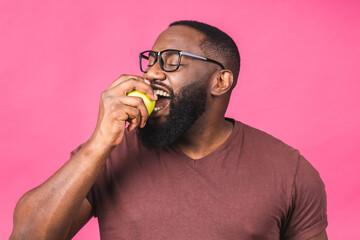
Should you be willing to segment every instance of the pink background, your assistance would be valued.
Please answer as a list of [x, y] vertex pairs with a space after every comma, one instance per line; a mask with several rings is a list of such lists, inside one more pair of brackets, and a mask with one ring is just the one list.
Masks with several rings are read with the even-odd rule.
[[[0, 107], [1, 111], [0, 140], [0, 185], [1, 193], [0, 239], [7, 239], [12, 229], [12, 215], [16, 203], [23, 193], [43, 182], [59, 168], [69, 157], [70, 151], [89, 137], [95, 125], [100, 92], [122, 73], [138, 74], [138, 53], [151, 47], [157, 35], [173, 20], [194, 19], [213, 24], [231, 35], [239, 46], [242, 58], [241, 75], [227, 115], [268, 132], [296, 148], [318, 169], [326, 186], [328, 197], [328, 235], [330, 239], [360, 239], [359, 227], [360, 221], [360, 193], [359, 160], [360, 115], [359, 111], [360, 95], [360, 20], [359, 16], [360, 8], [358, 1], [311, 0], [299, 1], [205, 1], [186, 0], [170, 1], [155, 0], [139, 2], [135, 1], [36, 1], [0, 0]], [[92, 220], [74, 239], [99, 239], [96, 220]]]

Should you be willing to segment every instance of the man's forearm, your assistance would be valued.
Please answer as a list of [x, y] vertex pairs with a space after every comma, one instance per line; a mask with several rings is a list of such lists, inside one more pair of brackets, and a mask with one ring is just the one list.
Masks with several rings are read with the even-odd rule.
[[78, 210], [101, 170], [111, 149], [103, 146], [101, 143], [94, 141], [89, 141], [62, 167], [44, 183], [28, 192], [19, 200], [15, 209], [14, 218], [14, 225], [12, 238], [16, 239], [16, 236], [25, 235], [27, 239], [43, 239], [51, 235], [53, 239], [64, 238], [69, 230]]

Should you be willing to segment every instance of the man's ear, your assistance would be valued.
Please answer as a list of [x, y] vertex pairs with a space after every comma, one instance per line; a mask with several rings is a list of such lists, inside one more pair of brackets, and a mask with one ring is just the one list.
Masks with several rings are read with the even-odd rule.
[[222, 70], [221, 72], [217, 73], [213, 80], [212, 88], [211, 90], [211, 94], [215, 96], [219, 96], [231, 90], [233, 83], [233, 73], [229, 70]]

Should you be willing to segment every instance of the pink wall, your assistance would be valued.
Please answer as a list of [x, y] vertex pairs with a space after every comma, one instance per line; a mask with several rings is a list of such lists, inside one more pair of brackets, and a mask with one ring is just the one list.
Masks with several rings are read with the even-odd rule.
[[[0, 188], [2, 192], [0, 208], [0, 239], [7, 239], [12, 229], [12, 215], [16, 202], [24, 192], [43, 182], [68, 159], [70, 151], [89, 137], [96, 121], [99, 95], [104, 88], [122, 73], [140, 74], [138, 67], [138, 51], [150, 48], [155, 38], [171, 21], [183, 19], [195, 19], [215, 25], [231, 35], [238, 44], [242, 57], [242, 66], [239, 83], [233, 95], [228, 115], [268, 132], [297, 148], [319, 171], [326, 185], [328, 197], [329, 239], [360, 239], [359, 227], [360, 197], [359, 156], [356, 151], [359, 147], [360, 127], [359, 105], [360, 101], [360, 20], [359, 16], [360, 8], [358, 1], [313, 0], [297, 1], [206, 1], [182, 0], [172, 2], [160, 0], [137, 2], [101, 1], [35, 1], [1, 0], [0, 5], [0, 105], [1, 112], [0, 139]], [[98, 239], [97, 221], [91, 221], [74, 239]]]

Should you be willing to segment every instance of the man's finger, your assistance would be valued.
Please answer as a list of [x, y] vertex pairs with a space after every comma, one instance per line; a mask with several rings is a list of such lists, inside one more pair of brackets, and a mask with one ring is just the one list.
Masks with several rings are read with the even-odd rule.
[[125, 96], [119, 97], [119, 99], [122, 105], [123, 104], [131, 107], [136, 108], [140, 111], [141, 121], [141, 122], [140, 126], [143, 127], [149, 116], [147, 108], [142, 98], [138, 97], [130, 96], [132, 97]]
[[128, 75], [124, 74], [120, 76], [120, 77], [110, 84], [110, 86], [105, 90], [107, 90], [111, 89], [120, 84], [120, 83], [125, 81], [129, 79], [134, 79], [136, 80], [145, 82], [145, 79], [143, 77], [135, 75]]
[[145, 94], [152, 100], [156, 101], [158, 98], [151, 86], [147, 84], [143, 81], [139, 81], [135, 79], [131, 78], [121, 82], [116, 86], [109, 90], [115, 93], [115, 95], [120, 95], [118, 96], [125, 95], [134, 90], [136, 90]]

